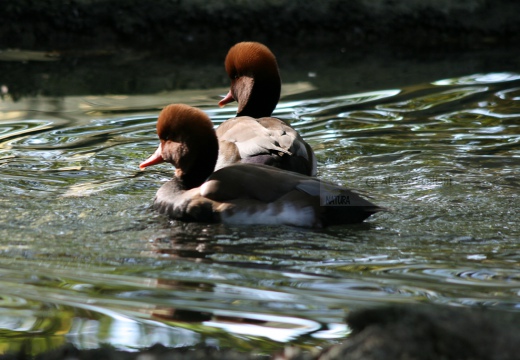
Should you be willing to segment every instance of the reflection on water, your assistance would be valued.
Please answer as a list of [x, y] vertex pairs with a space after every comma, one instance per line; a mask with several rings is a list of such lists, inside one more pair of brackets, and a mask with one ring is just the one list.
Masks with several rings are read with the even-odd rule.
[[392, 209], [358, 225], [315, 230], [262, 226], [245, 227], [171, 222], [148, 209], [156, 189], [173, 174], [168, 164], [142, 173], [137, 166], [156, 146], [155, 123], [160, 107], [175, 101], [202, 107], [217, 124], [233, 115], [235, 108], [217, 109], [216, 100], [226, 89], [166, 93], [150, 96], [107, 96], [103, 97], [29, 98], [15, 102], [6, 97], [0, 104], [0, 218], [0, 352], [23, 349], [35, 353], [70, 342], [81, 348], [92, 348], [104, 343], [127, 349], [146, 347], [158, 342], [168, 346], [189, 346], [207, 342], [241, 349], [260, 348], [268, 352], [289, 341], [308, 346], [336, 341], [349, 333], [342, 320], [351, 309], [393, 302], [429, 302], [469, 306], [484, 305], [519, 311], [520, 279], [519, 217], [520, 213], [520, 74], [511, 73], [489, 73], [442, 80], [411, 87], [304, 100], [312, 86], [306, 83], [283, 85], [287, 95], [301, 93], [302, 100], [281, 101], [276, 114], [289, 120], [317, 151], [320, 176], [372, 195], [377, 203]]

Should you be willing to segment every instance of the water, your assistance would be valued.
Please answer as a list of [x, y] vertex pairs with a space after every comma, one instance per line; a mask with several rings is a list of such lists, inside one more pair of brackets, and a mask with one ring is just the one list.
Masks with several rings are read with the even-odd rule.
[[490, 306], [508, 311], [520, 311], [520, 224], [520, 71], [489, 71], [481, 73], [470, 72], [454, 77], [438, 77], [400, 85], [348, 92], [338, 84], [327, 87], [312, 81], [316, 73], [290, 73], [276, 115], [289, 120], [315, 150], [319, 161], [319, 176], [371, 195], [375, 203], [390, 208], [359, 225], [314, 230], [271, 226], [229, 226], [171, 222], [148, 209], [155, 192], [173, 173], [168, 164], [140, 172], [138, 166], [158, 145], [154, 128], [159, 109], [170, 102], [183, 102], [205, 109], [217, 125], [234, 114], [234, 107], [217, 108], [218, 97], [226, 92], [224, 77], [222, 86], [207, 89], [195, 86], [149, 94], [97, 95], [23, 95], [14, 97], [6, 85], [0, 107], [0, 347], [0, 353], [21, 350], [34, 354], [69, 342], [85, 350], [107, 344], [123, 349], [140, 349], [158, 342], [173, 347], [207, 344], [269, 352], [289, 342], [306, 347], [328, 345], [339, 341], [350, 332], [342, 320], [350, 310], [383, 304], [427, 302], [460, 306]]

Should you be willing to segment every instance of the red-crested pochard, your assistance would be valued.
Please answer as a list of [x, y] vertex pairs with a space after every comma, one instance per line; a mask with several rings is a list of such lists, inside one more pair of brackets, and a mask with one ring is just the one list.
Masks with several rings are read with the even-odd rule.
[[350, 190], [318, 179], [269, 166], [257, 164], [236, 164], [214, 171], [219, 145], [212, 122], [204, 111], [182, 104], [173, 104], [163, 109], [158, 118], [157, 129], [160, 144], [155, 153], [140, 165], [141, 169], [165, 161], [173, 164], [176, 168], [174, 177], [159, 188], [154, 201], [154, 206], [159, 212], [167, 214], [172, 218], [188, 221], [213, 222], [221, 222], [231, 224], [282, 224], [306, 227], [315, 227], [360, 222], [381, 209]]
[[279, 119], [270, 116], [280, 99], [281, 81], [275, 56], [265, 45], [255, 42], [241, 42], [230, 48], [225, 60], [225, 69], [231, 80], [231, 87], [229, 93], [218, 103], [221, 107], [230, 102], [237, 101], [238, 105], [237, 115], [221, 124], [217, 129], [217, 134], [219, 141], [219, 154], [216, 170], [238, 162], [245, 163], [253, 163], [269, 165], [311, 176], [316, 176], [316, 158], [311, 148], [291, 126]]

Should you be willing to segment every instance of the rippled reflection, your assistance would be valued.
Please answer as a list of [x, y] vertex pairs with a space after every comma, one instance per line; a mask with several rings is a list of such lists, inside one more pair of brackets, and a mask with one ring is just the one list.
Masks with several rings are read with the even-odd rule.
[[[317, 152], [320, 177], [358, 189], [389, 209], [363, 224], [315, 231], [285, 227], [254, 226], [249, 227], [183, 223], [166, 219], [148, 208], [158, 187], [173, 175], [169, 164], [142, 173], [137, 166], [156, 146], [155, 123], [160, 108], [171, 102], [185, 102], [205, 109], [217, 125], [234, 114], [235, 107], [215, 108], [215, 101], [226, 89], [178, 92], [148, 96], [113, 96], [57, 99], [37, 98], [14, 102], [5, 98], [0, 104], [0, 221], [0, 319], [0, 352], [17, 351], [29, 344], [35, 353], [70, 342], [83, 349], [107, 344], [126, 349], [150, 346], [158, 342], [168, 346], [188, 346], [209, 342], [223, 347], [277, 349], [285, 342], [323, 345], [349, 334], [343, 320], [346, 313], [357, 308], [393, 302], [429, 302], [469, 306], [484, 305], [519, 311], [520, 279], [520, 248], [518, 244], [520, 209], [518, 170], [520, 166], [520, 75], [513, 73], [490, 73], [447, 79], [411, 87], [296, 101], [282, 101], [275, 112], [296, 127]], [[308, 83], [287, 84], [286, 94], [312, 90]]]
[[516, 73], [502, 72], [498, 73], [476, 74], [461, 77], [457, 78], [440, 80], [434, 82], [431, 84], [444, 86], [445, 85], [474, 85], [478, 84], [499, 83], [513, 81], [520, 79], [520, 75]]

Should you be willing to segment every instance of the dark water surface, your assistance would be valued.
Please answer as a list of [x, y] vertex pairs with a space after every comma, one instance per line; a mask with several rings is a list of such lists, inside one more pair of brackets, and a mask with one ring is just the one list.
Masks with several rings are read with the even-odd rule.
[[[70, 342], [85, 350], [107, 344], [123, 349], [138, 349], [158, 342], [171, 347], [205, 344], [270, 351], [290, 342], [305, 346], [326, 345], [340, 340], [349, 333], [343, 318], [352, 310], [381, 304], [425, 302], [458, 306], [489, 306], [510, 311], [520, 311], [520, 68], [505, 70], [499, 64], [484, 72], [457, 70], [460, 75], [451, 78], [438, 66], [429, 78], [426, 70], [416, 81], [395, 78], [395, 85], [372, 86], [370, 91], [355, 92], [349, 87], [341, 88], [343, 71], [330, 78], [330, 87], [320, 79], [322, 72], [301, 66], [284, 78], [284, 94], [275, 115], [289, 120], [317, 152], [320, 177], [370, 194], [375, 202], [392, 210], [376, 215], [361, 225], [314, 230], [272, 226], [229, 226], [170, 222], [148, 210], [157, 188], [173, 175], [171, 166], [163, 165], [141, 172], [137, 165], [156, 148], [155, 121], [161, 107], [177, 101], [204, 108], [217, 125], [234, 114], [233, 105], [219, 110], [215, 103], [226, 91], [224, 77], [221, 86], [206, 89], [195, 85], [143, 94], [91, 95], [76, 89], [60, 96], [41, 93], [11, 96], [13, 84], [2, 83], [0, 112], [0, 353], [22, 349], [32, 354]], [[370, 76], [372, 63], [368, 63], [358, 77]]]

